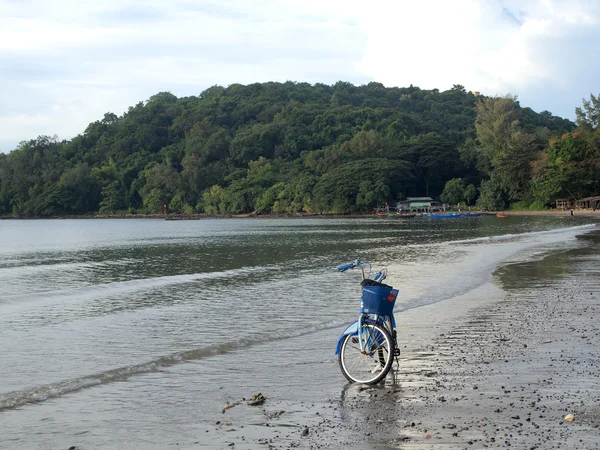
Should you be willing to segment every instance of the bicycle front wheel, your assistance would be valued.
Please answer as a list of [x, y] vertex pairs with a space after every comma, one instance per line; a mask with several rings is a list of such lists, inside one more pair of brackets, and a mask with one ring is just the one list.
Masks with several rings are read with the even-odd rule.
[[[356, 335], [346, 335], [343, 341], [338, 357], [338, 361], [342, 372], [349, 381], [366, 384], [375, 384], [382, 380], [387, 374], [391, 368], [393, 361], [394, 353], [393, 355], [394, 348], [392, 340], [385, 328], [377, 324], [364, 324], [361, 331]], [[362, 351], [360, 341], [362, 341]]]

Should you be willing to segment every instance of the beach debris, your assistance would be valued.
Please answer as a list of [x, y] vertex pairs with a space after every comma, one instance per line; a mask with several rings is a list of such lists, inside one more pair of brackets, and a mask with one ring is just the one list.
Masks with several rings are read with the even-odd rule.
[[302, 437], [308, 436], [309, 432], [309, 428], [306, 426], [305, 426], [302, 431], [301, 434]]
[[[279, 410], [272, 412], [268, 412], [264, 411], [264, 413], [267, 418], [268, 419], [272, 419], [280, 416], [286, 412], [283, 410]], [[317, 414], [318, 416], [318, 413]]]
[[224, 412], [231, 408], [232, 408], [240, 403], [235, 401], [234, 402], [230, 402], [225, 405], [222, 410], [222, 413], [226, 413]]
[[564, 419], [567, 422], [573, 422], [574, 420], [574, 415], [572, 414], [567, 414]]
[[260, 393], [257, 394], [253, 395], [248, 402], [248, 405], [255, 406], [264, 403], [265, 399], [266, 398]]

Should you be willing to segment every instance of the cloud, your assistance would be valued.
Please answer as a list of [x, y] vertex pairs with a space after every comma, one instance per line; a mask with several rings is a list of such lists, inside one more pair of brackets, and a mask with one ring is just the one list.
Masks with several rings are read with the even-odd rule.
[[345, 78], [360, 83], [370, 81], [356, 66], [364, 50], [365, 38], [357, 23], [333, 10], [326, 14], [319, 14], [318, 3], [258, 1], [252, 2], [228, 0], [218, 2], [175, 0], [168, 2], [155, 0], [55, 1], [29, 0], [22, 2], [0, 0], [0, 9], [7, 12], [0, 19], [0, 61], [6, 69], [0, 73], [3, 97], [8, 104], [0, 120], [0, 140], [29, 139], [41, 134], [58, 133], [60, 138], [71, 137], [83, 131], [87, 125], [109, 111], [121, 114], [129, 107], [161, 91], [170, 91], [179, 96], [196, 95], [211, 85], [285, 80], [332, 83]]
[[[593, 86], [583, 74], [590, 73], [598, 74], [600, 66], [595, 59], [600, 41], [600, 3], [581, 0], [536, 0], [524, 1], [454, 0], [450, 2], [436, 0], [422, 0], [418, 2], [401, 1], [392, 3], [377, 2], [361, 22], [368, 37], [368, 46], [360, 66], [365, 73], [389, 86], [406, 86], [412, 84], [425, 88], [449, 89], [453, 84], [461, 84], [470, 90], [476, 90], [489, 95], [502, 94], [510, 92], [518, 94], [522, 102], [537, 109], [550, 109], [559, 114], [573, 116], [572, 110], [580, 103], [575, 93]], [[571, 105], [569, 113], [563, 99], [567, 94]], [[387, 14], [377, 14], [384, 6]]]
[[90, 122], [101, 119], [106, 111], [121, 115], [127, 108], [161, 91], [170, 91], [179, 96], [196, 95], [211, 85], [285, 80], [332, 83], [342, 79], [359, 85], [375, 79], [389, 86], [413, 86], [446, 89], [457, 83], [489, 95], [516, 93], [524, 105], [562, 115], [573, 115], [573, 109], [595, 89], [600, 65], [594, 58], [600, 48], [600, 3], [581, 0], [373, 0], [369, 2], [354, 0], [117, 0], [0, 0], [0, 85], [3, 108], [0, 114], [0, 142], [10, 142], [33, 138], [40, 134], [57, 134], [63, 139], [81, 133]]

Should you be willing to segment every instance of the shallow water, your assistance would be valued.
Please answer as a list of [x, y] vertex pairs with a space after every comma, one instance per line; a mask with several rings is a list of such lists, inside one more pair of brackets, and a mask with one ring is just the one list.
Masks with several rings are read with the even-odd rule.
[[[596, 229], [594, 220], [578, 217], [513, 217], [503, 220], [483, 217], [441, 220], [411, 219], [220, 219], [195, 221], [109, 220], [0, 221], [0, 448], [57, 448], [61, 446], [159, 448], [174, 444], [211, 447], [215, 444], [212, 426], [224, 403], [267, 389], [274, 405], [318, 400], [338, 395], [345, 384], [332, 355], [340, 330], [357, 315], [359, 272], [337, 273], [335, 266], [359, 258], [389, 269], [388, 283], [401, 290], [395, 309], [399, 322], [410, 315], [412, 329], [428, 327], [436, 320], [419, 313], [431, 309], [426, 305], [449, 305], [439, 321], [450, 315], [453, 300], [484, 288], [497, 266], [510, 267], [585, 246], [585, 240], [576, 237]], [[515, 276], [503, 275], [504, 285], [527, 274], [517, 270]]]

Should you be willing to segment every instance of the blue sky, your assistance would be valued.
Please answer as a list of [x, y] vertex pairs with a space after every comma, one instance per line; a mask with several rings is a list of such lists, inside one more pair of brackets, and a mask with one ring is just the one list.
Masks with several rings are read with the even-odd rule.
[[361, 84], [376, 80], [388, 86], [415, 86], [445, 90], [458, 83], [488, 95], [516, 93], [522, 105], [574, 119], [574, 109], [591, 93], [600, 94], [600, 0], [369, 0], [213, 0], [0, 0], [0, 151], [11, 151], [19, 142], [45, 134], [67, 139], [83, 132], [89, 123], [102, 118], [107, 111], [122, 115], [127, 108], [163, 90], [179, 96], [197, 95], [209, 86], [285, 80], [331, 83], [341, 80]]

